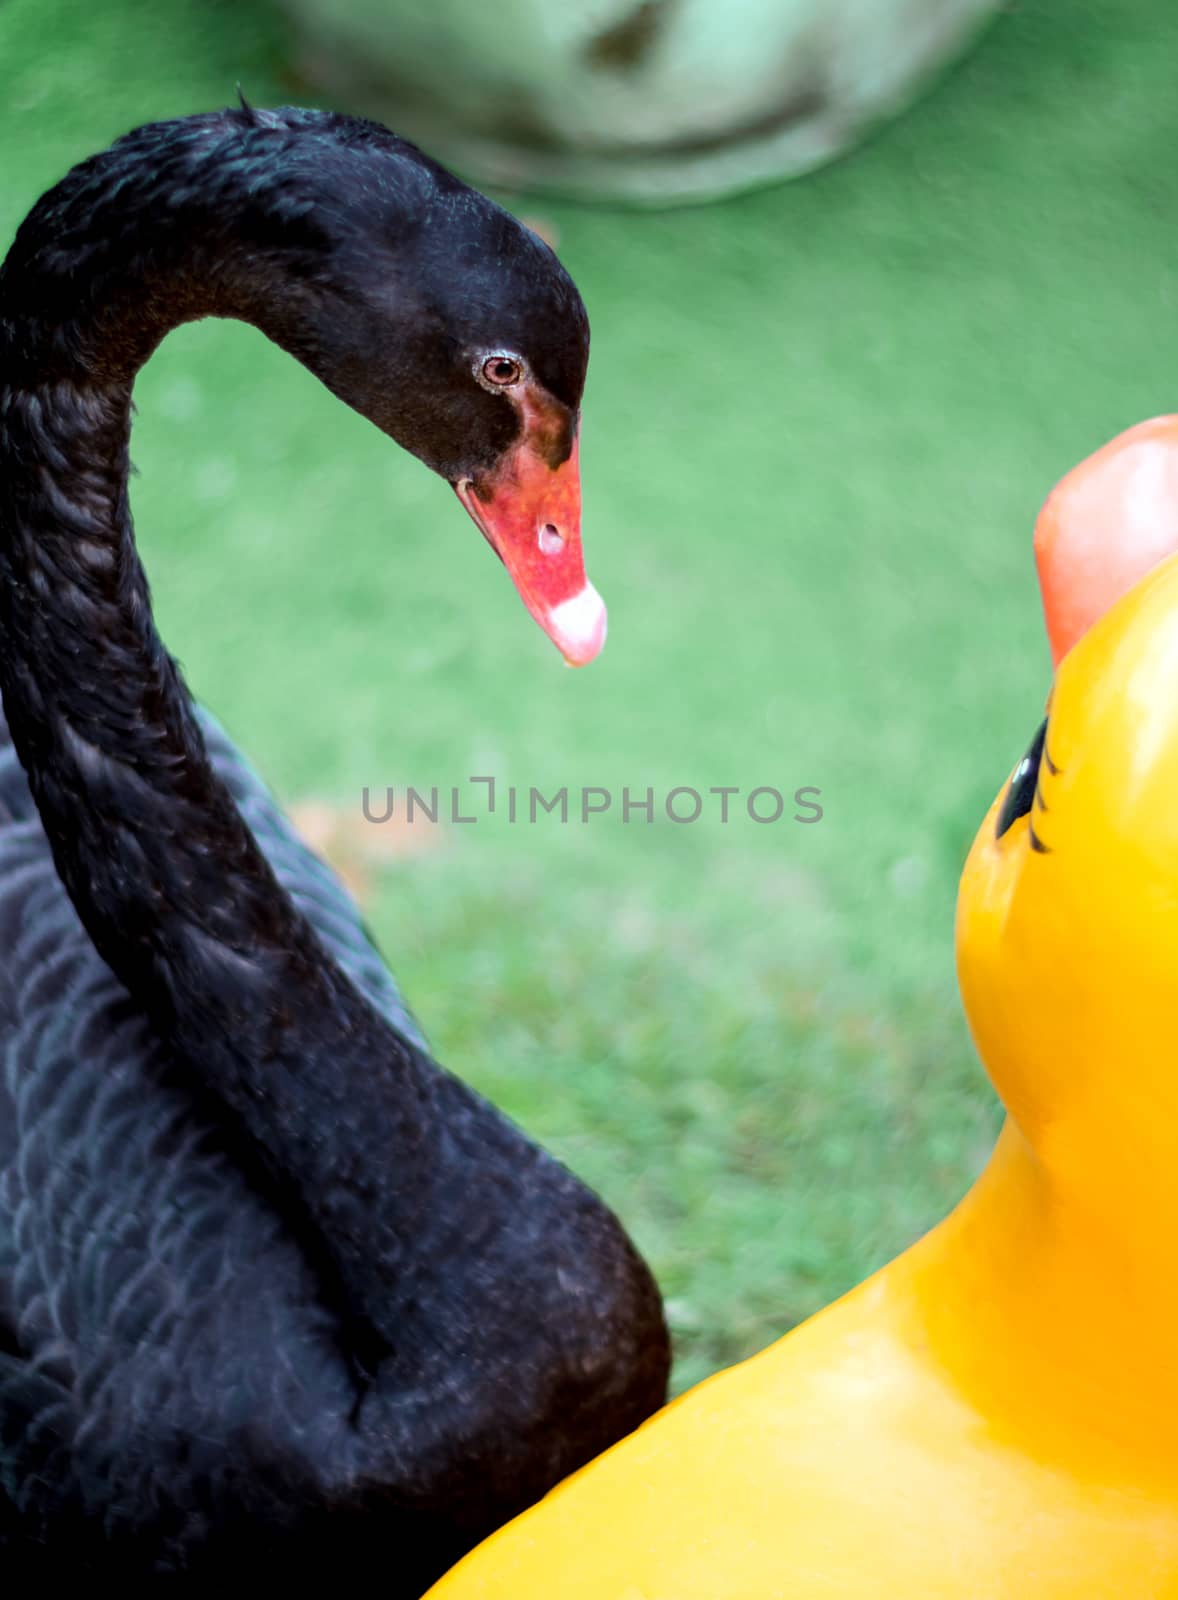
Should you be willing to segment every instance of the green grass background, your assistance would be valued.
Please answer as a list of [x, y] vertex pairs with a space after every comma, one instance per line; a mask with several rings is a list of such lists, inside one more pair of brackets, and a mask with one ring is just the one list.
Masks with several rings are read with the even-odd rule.
[[[850, 158], [808, 179], [704, 209], [638, 215], [507, 197], [554, 224], [595, 326], [582, 446], [588, 568], [612, 607], [607, 653], [588, 672], [565, 671], [447, 490], [248, 328], [212, 322], [175, 333], [140, 381], [135, 506], [162, 627], [199, 694], [221, 715], [286, 801], [316, 795], [358, 813], [361, 785], [449, 784], [481, 771], [520, 785], [818, 785], [826, 811], [820, 825], [498, 825], [448, 829], [440, 847], [387, 869], [371, 914], [382, 943], [442, 1059], [489, 1093], [610, 1198], [655, 1266], [672, 1309], [680, 1386], [763, 1345], [909, 1243], [956, 1199], [984, 1159], [999, 1113], [961, 1019], [951, 959], [955, 880], [977, 820], [1037, 724], [1049, 676], [1029, 549], [1035, 511], [1057, 476], [1121, 427], [1178, 404], [1178, 11], [1169, 0], [1022, 0], [926, 99]], [[293, 99], [277, 24], [236, 1], [0, 0], [0, 242], [64, 168], [138, 121], [226, 104], [240, 80], [259, 104]]]

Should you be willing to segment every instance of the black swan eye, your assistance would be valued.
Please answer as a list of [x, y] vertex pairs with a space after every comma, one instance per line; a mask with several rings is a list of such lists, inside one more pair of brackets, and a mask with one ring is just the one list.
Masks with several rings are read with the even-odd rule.
[[486, 359], [482, 366], [482, 374], [486, 382], [497, 387], [508, 387], [518, 382], [522, 376], [522, 368], [520, 363], [512, 357], [496, 355]]
[[1027, 751], [1014, 771], [997, 817], [996, 837], [1001, 838], [1017, 819], [1031, 811], [1037, 782], [1040, 764], [1043, 755], [1047, 725], [1046, 719], [1036, 733]]

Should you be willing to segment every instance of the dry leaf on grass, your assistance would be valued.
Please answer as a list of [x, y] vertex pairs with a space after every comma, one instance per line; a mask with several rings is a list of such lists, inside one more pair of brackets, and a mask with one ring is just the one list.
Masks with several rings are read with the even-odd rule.
[[554, 250], [558, 248], [560, 234], [557, 225], [550, 220], [532, 216], [525, 216], [520, 219], [526, 227], [546, 243]]
[[381, 868], [399, 860], [416, 857], [440, 845], [442, 826], [425, 821], [408, 822], [395, 816], [384, 822], [370, 822], [359, 807], [308, 798], [289, 807], [289, 817], [304, 841], [333, 868], [354, 898], [363, 906], [369, 902], [374, 886], [374, 878]]

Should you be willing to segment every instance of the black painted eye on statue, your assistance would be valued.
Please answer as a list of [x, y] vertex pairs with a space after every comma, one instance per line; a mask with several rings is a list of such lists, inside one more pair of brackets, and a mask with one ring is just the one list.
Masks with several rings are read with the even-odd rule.
[[1001, 838], [1017, 819], [1031, 812], [1046, 738], [1047, 724], [1046, 719], [1036, 733], [1026, 753], [1015, 769], [998, 813], [996, 828], [996, 837]]

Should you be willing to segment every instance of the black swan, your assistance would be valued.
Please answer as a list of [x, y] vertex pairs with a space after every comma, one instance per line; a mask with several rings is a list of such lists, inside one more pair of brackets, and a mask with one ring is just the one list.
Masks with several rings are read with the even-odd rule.
[[549, 248], [511, 217], [384, 128], [336, 114], [243, 108], [142, 127], [75, 169], [33, 207], [0, 271], [0, 686], [8, 727], [0, 726], [0, 1568], [4, 1578], [173, 1574], [290, 1581], [368, 1576], [383, 1596], [414, 1597], [473, 1543], [647, 1416], [664, 1399], [669, 1347], [653, 1279], [604, 1205], [485, 1102], [434, 1064], [339, 883], [300, 843], [227, 738], [194, 704], [154, 628], [127, 500], [133, 376], [171, 326], [211, 314], [251, 321], [375, 424], [453, 484], [535, 614], [574, 663], [596, 652], [605, 615], [582, 570], [575, 446], [589, 335], [581, 299]]

